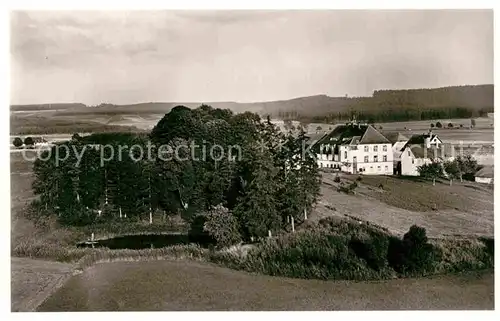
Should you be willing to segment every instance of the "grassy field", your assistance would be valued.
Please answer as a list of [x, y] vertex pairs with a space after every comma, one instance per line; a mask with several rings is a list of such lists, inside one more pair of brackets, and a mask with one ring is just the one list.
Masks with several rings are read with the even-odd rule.
[[[347, 216], [354, 217], [386, 227], [392, 232], [400, 235], [406, 232], [411, 225], [416, 224], [426, 228], [429, 236], [434, 237], [440, 237], [450, 235], [477, 235], [492, 236], [494, 231], [494, 197], [492, 187], [470, 182], [455, 182], [453, 186], [449, 186], [447, 181], [437, 182], [435, 187], [431, 182], [415, 179], [407, 179], [395, 177], [375, 176], [363, 176], [355, 195], [347, 195], [337, 191], [338, 184], [333, 181], [336, 174], [330, 173], [324, 173], [321, 189], [322, 195], [319, 202], [311, 216], [311, 220], [329, 216], [343, 217]], [[341, 175], [341, 180], [348, 182], [355, 180], [358, 176], [352, 175]], [[378, 188], [381, 183], [384, 189]]]
[[494, 291], [493, 274], [470, 274], [418, 279], [393, 280], [381, 282], [338, 282], [292, 279], [255, 275], [219, 267], [207, 263], [164, 261], [153, 262], [132, 262], [99, 264], [72, 278], [52, 296], [39, 307], [38, 311], [191, 311], [263, 310], [267, 311], [282, 310], [433, 310], [494, 309]]
[[38, 306], [51, 295], [53, 294], [55, 290], [64, 284], [72, 274], [73, 270], [73, 265], [58, 262], [54, 262], [13, 257], [11, 261], [11, 308], [12, 312], [22, 312], [35, 311]]
[[[437, 134], [444, 142], [457, 143], [461, 141], [468, 142], [486, 143], [490, 144], [494, 142], [494, 133], [493, 118], [482, 117], [484, 118], [475, 118], [476, 126], [472, 129], [468, 129], [471, 123], [469, 119], [452, 119], [432, 120], [418, 121], [402, 122], [380, 123], [373, 125], [378, 129], [382, 127], [381, 131], [386, 132], [384, 131], [390, 132], [395, 131], [400, 132], [410, 138], [412, 135], [426, 133], [430, 128], [430, 124], [439, 121], [445, 126], [450, 122], [454, 124], [455, 128], [451, 129], [445, 128], [440, 129], [434, 128], [433, 132]], [[316, 124], [309, 124], [308, 131], [312, 133], [317, 131], [318, 126], [321, 127], [321, 131], [327, 131], [330, 127], [334, 127], [336, 125], [315, 123]], [[458, 127], [462, 124], [463, 128]]]
[[149, 121], [147, 116], [141, 117], [133, 115], [127, 116], [94, 115], [68, 116], [61, 115], [57, 112], [37, 112], [28, 113], [18, 113], [10, 115], [10, 131], [11, 135], [30, 135], [67, 134], [77, 132], [114, 132], [118, 131], [137, 132], [149, 127], [152, 124], [156, 124], [161, 116]]

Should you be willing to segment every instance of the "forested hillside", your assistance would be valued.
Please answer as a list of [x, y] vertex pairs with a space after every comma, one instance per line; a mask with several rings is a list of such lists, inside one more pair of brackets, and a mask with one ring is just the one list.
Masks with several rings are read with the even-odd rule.
[[[494, 102], [494, 85], [475, 85], [471, 86], [458, 86], [427, 89], [387, 90], [376, 90], [371, 97], [332, 97], [325, 95], [319, 95], [276, 101], [247, 103], [229, 102], [204, 102], [216, 108], [228, 109], [235, 113], [250, 111], [261, 115], [284, 119], [331, 123], [350, 119], [354, 113], [361, 120], [380, 122], [438, 119], [443, 118], [464, 118], [485, 116], [489, 112], [493, 112]], [[121, 114], [166, 114], [175, 106], [182, 105], [192, 109], [198, 107], [203, 102], [150, 102], [125, 105], [118, 105], [105, 103], [94, 106], [86, 106], [82, 104], [64, 104], [11, 106], [11, 111], [28, 110], [38, 110], [50, 108], [60, 110], [57, 115], [102, 114], [112, 115]]]
[[359, 119], [380, 122], [418, 120], [446, 118], [464, 118], [486, 116], [488, 112], [492, 112], [494, 105], [494, 85], [480, 85], [478, 86], [465, 86], [447, 87], [432, 89], [386, 90], [375, 91], [372, 97], [337, 98], [324, 96], [317, 96], [309, 97], [307, 105], [311, 108], [303, 108], [301, 103], [294, 106], [284, 106], [275, 111], [269, 113], [274, 117], [288, 119], [307, 120], [315, 122], [331, 122], [347, 120], [351, 118], [353, 114]]

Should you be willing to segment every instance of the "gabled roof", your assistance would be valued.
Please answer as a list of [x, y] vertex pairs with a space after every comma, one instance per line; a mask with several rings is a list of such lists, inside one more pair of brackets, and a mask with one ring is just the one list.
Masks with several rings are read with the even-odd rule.
[[340, 125], [317, 141], [312, 148], [313, 151], [319, 152], [321, 145], [344, 145], [349, 144], [353, 145], [364, 144], [385, 144], [390, 142], [387, 138], [378, 131], [371, 125], [356, 124], [352, 124]]
[[493, 178], [494, 176], [494, 167], [492, 166], [485, 166], [475, 174], [475, 178], [476, 177]]
[[339, 125], [335, 127], [332, 131], [325, 135], [321, 138], [313, 145], [312, 150], [318, 152], [319, 152], [321, 145], [335, 145], [349, 143], [354, 136], [359, 136], [363, 135], [366, 130], [367, 126], [363, 125], [346, 124], [344, 125]]
[[436, 134], [424, 134], [420, 135], [413, 135], [408, 141], [402, 149], [403, 151], [407, 146], [412, 145], [417, 145], [422, 144], [422, 146], [425, 142], [425, 139], [428, 138], [432, 139], [436, 138], [442, 143], [443, 143], [441, 139], [438, 138]]
[[314, 144], [320, 140], [328, 134], [322, 133], [318, 133], [320, 134], [309, 134], [305, 135], [310, 139], [308, 139], [306, 144]]
[[391, 143], [388, 139], [373, 127], [373, 126], [369, 125], [361, 138], [359, 142], [359, 144], [380, 144]]
[[410, 139], [409, 138], [399, 132], [388, 132], [382, 134], [393, 144], [395, 144], [397, 142], [406, 142]]

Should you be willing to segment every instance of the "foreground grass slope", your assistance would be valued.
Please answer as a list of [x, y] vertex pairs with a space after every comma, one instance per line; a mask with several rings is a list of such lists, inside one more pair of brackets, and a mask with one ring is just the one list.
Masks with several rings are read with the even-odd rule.
[[299, 280], [250, 274], [199, 262], [158, 261], [156, 262], [133, 262], [100, 264], [71, 279], [57, 292], [39, 307], [37, 311], [222, 311], [241, 310], [245, 311], [344, 310], [440, 310], [494, 309], [494, 291], [493, 274], [470, 274], [429, 278], [396, 280], [381, 282], [329, 282], [314, 280]]

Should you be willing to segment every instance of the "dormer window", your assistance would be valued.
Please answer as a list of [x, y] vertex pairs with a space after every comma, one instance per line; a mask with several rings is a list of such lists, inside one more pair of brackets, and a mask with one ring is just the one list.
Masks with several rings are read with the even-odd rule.
[[383, 151], [386, 152], [387, 150], [387, 145], [383, 145]]
[[374, 146], [373, 150], [374, 148], [374, 152], [378, 152], [378, 146]]
[[369, 152], [369, 146], [364, 146], [364, 152]]

